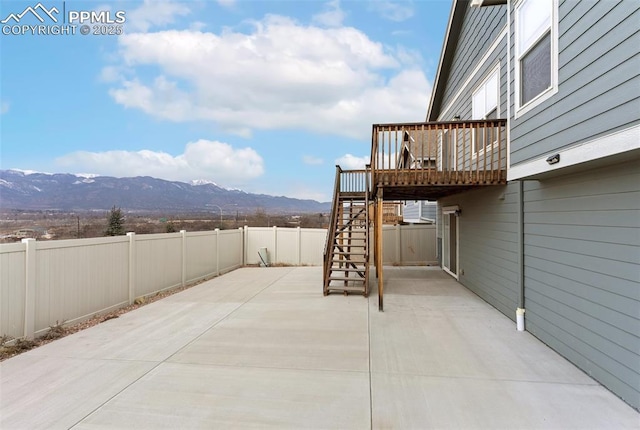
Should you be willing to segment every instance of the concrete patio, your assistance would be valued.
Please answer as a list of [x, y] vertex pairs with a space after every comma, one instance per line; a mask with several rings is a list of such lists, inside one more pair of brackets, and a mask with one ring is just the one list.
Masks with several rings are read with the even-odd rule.
[[322, 296], [322, 275], [320, 267], [242, 268], [101, 324], [0, 363], [0, 429], [191, 428], [327, 428], [331, 429], [526, 428], [640, 428], [640, 414], [529, 334], [516, 331], [514, 323], [436, 268], [385, 268], [385, 313], [378, 313], [375, 293], [367, 299], [359, 296]]

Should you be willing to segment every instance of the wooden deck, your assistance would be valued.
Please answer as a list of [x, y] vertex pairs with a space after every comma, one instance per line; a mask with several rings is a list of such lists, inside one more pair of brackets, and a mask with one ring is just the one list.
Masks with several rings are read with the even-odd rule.
[[474, 172], [466, 171], [446, 172], [431, 170], [401, 170], [378, 170], [373, 181], [374, 189], [381, 190], [384, 200], [434, 200], [481, 186], [500, 185], [506, 184], [506, 170], [487, 172]]
[[[324, 295], [337, 289], [331, 282], [353, 280], [347, 276], [335, 277], [333, 272], [344, 271], [361, 272], [364, 283], [360, 290], [366, 297], [368, 293], [368, 228], [361, 228], [373, 222], [374, 229], [373, 244], [378, 291], [378, 305], [381, 312], [384, 308], [384, 275], [382, 265], [382, 226], [385, 221], [385, 205], [390, 201], [415, 200], [433, 200], [479, 187], [506, 185], [507, 146], [506, 119], [501, 119], [425, 123], [381, 124], [373, 125], [371, 155], [371, 163], [363, 170], [344, 171], [337, 165], [331, 221], [324, 252]], [[360, 229], [367, 232], [363, 250], [346, 249], [340, 236], [342, 225], [355, 226], [356, 220]], [[365, 272], [355, 265], [353, 258], [356, 254], [363, 256]], [[345, 207], [358, 208], [357, 217], [344, 217]], [[346, 256], [351, 266], [343, 264]], [[341, 291], [348, 292], [344, 286]]]
[[370, 172], [373, 196], [381, 192], [384, 200], [432, 200], [480, 186], [497, 185], [506, 184], [506, 119], [482, 120], [428, 123], [384, 124], [373, 126]]

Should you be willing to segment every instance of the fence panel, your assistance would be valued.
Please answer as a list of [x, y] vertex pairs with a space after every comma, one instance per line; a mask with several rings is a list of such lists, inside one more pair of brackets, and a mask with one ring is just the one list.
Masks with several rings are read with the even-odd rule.
[[0, 336], [5, 335], [16, 337], [23, 337], [25, 317], [24, 313], [25, 307], [25, 300], [26, 246], [22, 243], [11, 244], [3, 245], [0, 251]]
[[241, 266], [242, 264], [242, 257], [243, 237], [242, 230], [227, 230], [219, 232], [219, 249], [218, 263], [219, 261], [218, 273], [224, 273], [230, 271]]
[[404, 265], [429, 264], [433, 264], [437, 262], [436, 249], [436, 232], [435, 225], [407, 225], [400, 228], [400, 263]]
[[[383, 264], [388, 265], [429, 265], [437, 263], [436, 244], [436, 225], [426, 224], [383, 226]], [[373, 265], [374, 257], [374, 249], [371, 245], [370, 260]], [[373, 246], [373, 229], [371, 229], [371, 243]]]
[[277, 230], [276, 253], [277, 259], [276, 263], [294, 265], [298, 265], [299, 253], [299, 243], [300, 239], [298, 229], [296, 228], [278, 228]]
[[72, 322], [86, 318], [96, 313], [128, 303], [128, 257], [129, 241], [127, 237], [80, 239], [36, 243], [36, 263], [35, 316], [34, 329], [36, 334], [45, 331], [49, 326], [62, 321]]
[[194, 281], [216, 273], [217, 269], [216, 262], [217, 237], [215, 231], [207, 231], [205, 232], [198, 232], [186, 233], [186, 278], [187, 282]]
[[247, 232], [245, 252], [245, 264], [259, 264], [260, 260], [258, 254], [258, 248], [267, 247], [269, 259], [272, 261], [276, 255], [275, 252], [275, 236], [273, 228], [251, 227], [244, 230]]
[[327, 234], [327, 229], [301, 229], [301, 235], [300, 264], [309, 265], [316, 265], [321, 266], [323, 263], [323, 254], [324, 246]]
[[136, 236], [135, 246], [136, 252], [135, 258], [136, 264], [135, 283], [136, 287], [135, 292], [136, 297], [150, 294], [159, 291], [178, 286], [182, 284], [182, 233], [170, 233], [168, 234], [153, 234]]

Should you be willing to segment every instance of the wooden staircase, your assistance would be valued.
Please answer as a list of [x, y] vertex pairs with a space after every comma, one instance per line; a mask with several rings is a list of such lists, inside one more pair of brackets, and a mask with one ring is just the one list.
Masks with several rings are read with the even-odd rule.
[[369, 172], [365, 170], [344, 172], [337, 166], [331, 222], [328, 233], [324, 256], [324, 279], [323, 294], [327, 295], [332, 293], [351, 294], [361, 294], [366, 297], [369, 293], [369, 217], [368, 178]]

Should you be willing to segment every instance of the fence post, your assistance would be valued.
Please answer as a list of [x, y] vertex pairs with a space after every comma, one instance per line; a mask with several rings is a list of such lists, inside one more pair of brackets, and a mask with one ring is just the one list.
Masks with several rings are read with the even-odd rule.
[[129, 305], [133, 304], [135, 299], [135, 287], [136, 275], [135, 271], [136, 265], [136, 245], [135, 232], [128, 232], [127, 234], [129, 241], [129, 280], [128, 291]]
[[299, 225], [297, 228], [297, 265], [300, 266], [301, 264], [301, 249], [302, 245], [301, 240], [302, 242], [301, 229]]
[[35, 303], [36, 281], [37, 272], [36, 269], [36, 259], [37, 245], [36, 240], [32, 238], [22, 239], [22, 243], [25, 243], [25, 298], [24, 321], [24, 337], [27, 339], [33, 339], [35, 332]]
[[240, 267], [243, 267], [245, 265], [244, 260], [244, 230], [241, 226], [237, 229], [239, 230], [240, 250], [240, 259], [239, 264], [240, 262]]
[[216, 276], [220, 276], [220, 266], [219, 262], [220, 248], [220, 237], [219, 232], [220, 232], [219, 228], [215, 228], [216, 240]]
[[401, 256], [402, 258], [401, 251], [401, 234], [400, 225], [396, 223], [395, 227], [395, 231], [396, 235], [395, 240], [396, 262], [397, 264], [401, 264]]
[[248, 227], [246, 224], [244, 227], [244, 238], [243, 236], [244, 242], [244, 247], [243, 245], [244, 251], [243, 260], [243, 264], [246, 264], [248, 260], [248, 240], [249, 232]]
[[187, 240], [186, 236], [187, 230], [180, 230], [182, 251], [181, 253], [182, 257], [181, 280], [181, 285], [183, 288], [186, 284], [187, 266]]
[[277, 226], [273, 226], [274, 237], [273, 242], [274, 240], [274, 246], [273, 259], [271, 263], [274, 264], [278, 262], [277, 259]]

